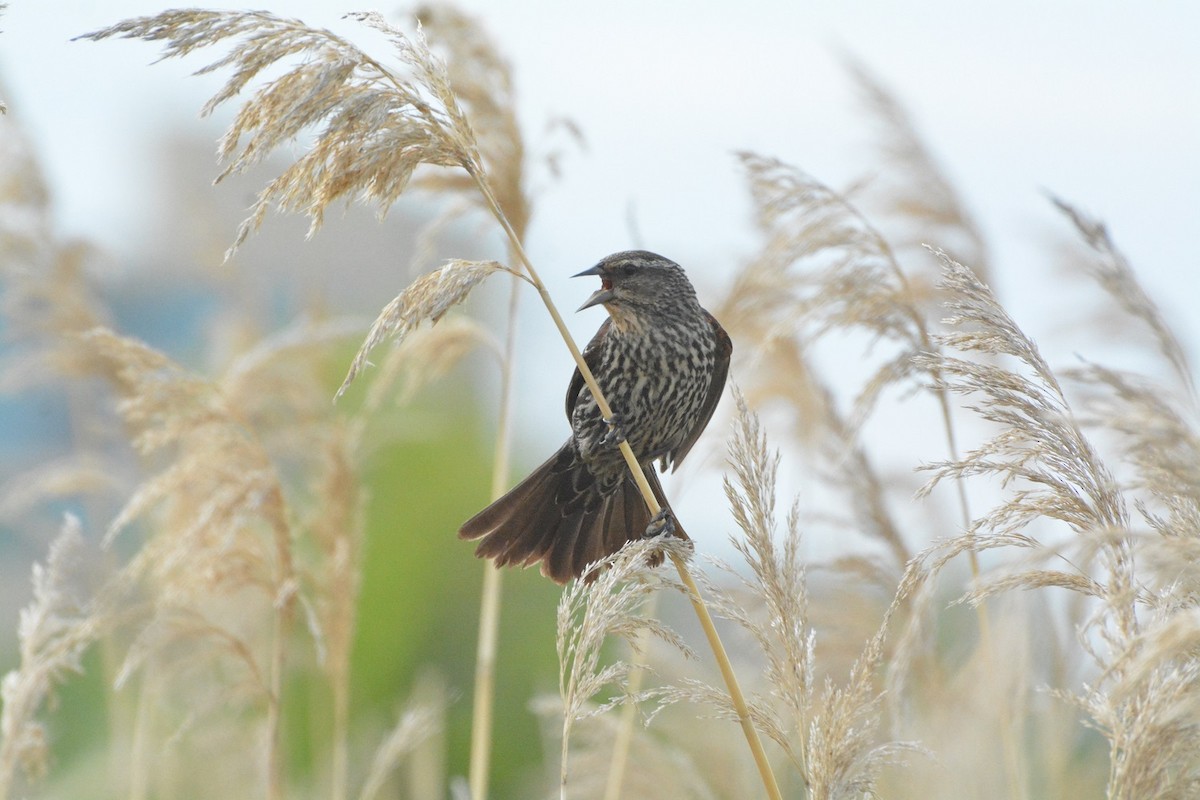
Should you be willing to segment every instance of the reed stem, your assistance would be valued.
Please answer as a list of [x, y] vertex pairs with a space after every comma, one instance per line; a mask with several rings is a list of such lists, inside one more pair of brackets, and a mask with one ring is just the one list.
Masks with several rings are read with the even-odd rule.
[[[672, 558], [716, 660], [770, 800], [782, 800], [782, 796], [734, 672], [707, 607], [684, 561], [676, 556]], [[478, 186], [489, 208], [507, 235], [513, 255], [520, 262], [547, 309], [564, 342], [567, 346], [604, 419], [612, 418], [612, 410], [548, 292], [521, 245], [519, 238], [501, 209], [483, 174], [477, 170], [468, 170]], [[620, 450], [651, 514], [656, 515], [662, 510], [634, 453], [626, 441], [621, 441]]]
[[[495, 667], [497, 659], [498, 637], [502, 590], [502, 572], [488, 559], [484, 567], [473, 700], [471, 744], [468, 778], [471, 800], [486, 800], [488, 792], [495, 695]], [[511, 282], [507, 325], [501, 369], [500, 401], [493, 464], [491, 497], [494, 501], [503, 494], [509, 482], [510, 468], [512, 401], [517, 313], [519, 308], [520, 284], [514, 276]]]

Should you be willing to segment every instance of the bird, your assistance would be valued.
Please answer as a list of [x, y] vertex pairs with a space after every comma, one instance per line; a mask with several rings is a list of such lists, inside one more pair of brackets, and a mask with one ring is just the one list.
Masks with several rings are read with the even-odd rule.
[[[689, 538], [674, 518], [652, 462], [674, 471], [690, 452], [713, 415], [724, 390], [733, 344], [718, 321], [700, 305], [694, 288], [680, 265], [648, 250], [615, 252], [573, 277], [598, 276], [602, 285], [582, 304], [579, 312], [602, 304], [609, 314], [581, 354], [614, 413], [605, 420], [577, 366], [568, 386], [565, 406], [572, 433], [562, 447], [515, 487], [464, 523], [458, 532], [460, 539], [479, 540], [475, 556], [492, 559], [497, 566], [541, 564], [541, 573], [561, 585], [584, 574], [587, 566], [617, 552], [626, 542], [663, 533]], [[619, 449], [624, 439], [637, 457], [663, 512], [652, 517]], [[598, 573], [591, 570], [584, 579], [593, 580]]]

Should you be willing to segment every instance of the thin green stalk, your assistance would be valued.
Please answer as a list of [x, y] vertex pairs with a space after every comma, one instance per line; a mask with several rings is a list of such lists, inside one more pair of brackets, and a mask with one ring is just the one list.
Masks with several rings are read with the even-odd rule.
[[345, 800], [348, 796], [348, 759], [349, 737], [349, 681], [346, 672], [342, 670], [332, 681], [334, 719], [333, 724], [332, 769], [332, 800]]
[[[488, 785], [493, 723], [495, 671], [501, 603], [502, 573], [490, 560], [485, 560], [482, 591], [473, 702], [471, 748], [469, 766], [469, 787], [472, 800], [486, 800]], [[508, 311], [509, 316], [501, 368], [501, 383], [498, 427], [494, 451], [491, 496], [493, 500], [499, 498], [507, 488], [511, 447], [512, 377], [515, 361], [515, 334], [521, 284], [514, 278], [511, 282], [511, 288]]]
[[[672, 560], [685, 587], [716, 660], [770, 800], [783, 799], [732, 667], [707, 607], [684, 561], [672, 554]], [[603, 418], [612, 418], [612, 410], [544, 285], [520, 243], [519, 238], [501, 209], [482, 174], [473, 170], [468, 170], [480, 189], [490, 209], [508, 236], [512, 251], [522, 265], [542, 300], [572, 356]], [[657, 515], [661, 508], [634, 453], [626, 441], [620, 441], [620, 449], [628, 467], [652, 515]]]

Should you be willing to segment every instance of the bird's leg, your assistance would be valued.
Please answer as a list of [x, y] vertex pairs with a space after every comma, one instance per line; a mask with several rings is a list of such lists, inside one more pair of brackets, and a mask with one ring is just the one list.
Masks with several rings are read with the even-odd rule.
[[626, 441], [626, 436], [624, 430], [624, 416], [614, 411], [611, 416], [603, 420], [609, 429], [602, 438], [600, 444], [607, 447], [619, 447], [622, 441]]
[[652, 518], [645, 532], [645, 538], [653, 538], [662, 535], [668, 536], [674, 534], [676, 528], [676, 524], [673, 515], [669, 509], [663, 508]]

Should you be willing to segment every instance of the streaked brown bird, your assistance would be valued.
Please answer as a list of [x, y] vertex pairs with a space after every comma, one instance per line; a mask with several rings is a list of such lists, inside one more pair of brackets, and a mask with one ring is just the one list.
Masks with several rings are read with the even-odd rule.
[[[602, 285], [579, 310], [603, 304], [610, 315], [582, 353], [616, 417], [606, 422], [577, 368], [566, 395], [566, 410], [573, 434], [565, 444], [521, 483], [461, 526], [460, 539], [481, 539], [475, 555], [494, 559], [497, 566], [541, 564], [541, 573], [560, 583], [581, 575], [587, 565], [619, 550], [627, 541], [671, 530], [686, 539], [686, 534], [674, 522], [652, 462], [674, 470], [687, 455], [710, 420], [722, 394], [732, 350], [731, 340], [716, 319], [699, 305], [694, 289], [680, 265], [653, 253], [639, 250], [615, 253], [577, 276], [600, 276]], [[640, 461], [664, 513], [653, 519], [619, 451], [620, 439], [625, 438]]]

